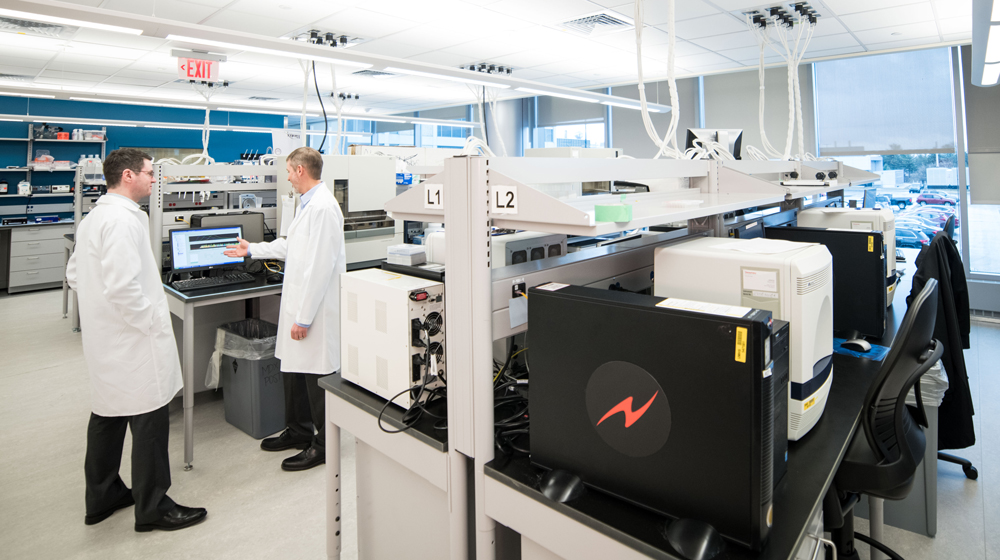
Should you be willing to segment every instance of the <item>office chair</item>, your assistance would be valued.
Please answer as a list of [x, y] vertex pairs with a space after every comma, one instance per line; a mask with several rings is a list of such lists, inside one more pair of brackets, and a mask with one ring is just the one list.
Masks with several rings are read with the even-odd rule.
[[[966, 459], [947, 453], [939, 451], [937, 455], [938, 460], [956, 464], [961, 466], [965, 475], [968, 479], [974, 480], [978, 479], [978, 471], [974, 466], [972, 462]], [[956, 220], [954, 214], [947, 219], [943, 230], [947, 237], [954, 242], [955, 224]]]
[[860, 425], [856, 430], [824, 501], [824, 520], [836, 547], [838, 559], [859, 559], [854, 542], [855, 538], [869, 544], [894, 560], [903, 560], [900, 556], [877, 540], [881, 535], [881, 518], [871, 520], [872, 538], [854, 532], [854, 507], [862, 494], [866, 494], [877, 508], [881, 499], [902, 500], [908, 495], [912, 487], [916, 469], [923, 457], [926, 446], [925, 434], [920, 426], [928, 426], [918, 386], [915, 391], [917, 407], [912, 410], [905, 405], [906, 396], [914, 387], [921, 376], [939, 360], [943, 352], [943, 345], [932, 338], [937, 310], [937, 281], [931, 278], [909, 307], [888, 353], [865, 398]]

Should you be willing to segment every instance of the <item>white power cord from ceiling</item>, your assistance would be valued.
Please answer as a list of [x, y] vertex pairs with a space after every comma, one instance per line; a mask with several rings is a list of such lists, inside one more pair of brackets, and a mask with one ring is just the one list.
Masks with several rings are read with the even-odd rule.
[[654, 159], [658, 158], [662, 155], [677, 159], [685, 156], [677, 146], [676, 131], [679, 120], [679, 103], [676, 85], [674, 60], [675, 56], [675, 0], [667, 0], [668, 12], [668, 77], [667, 77], [671, 108], [671, 120], [666, 134], [661, 140], [650, 118], [646, 98], [642, 67], [642, 50], [643, 6], [644, 0], [636, 0], [635, 5], [634, 19], [637, 50], [637, 63], [638, 87], [643, 123], [647, 133], [659, 149]]
[[494, 129], [495, 137], [499, 142], [502, 156], [507, 157], [507, 153], [504, 141], [498, 125], [497, 112], [497, 100], [499, 93], [499, 91], [491, 87], [490, 89], [486, 94], [488, 98], [489, 108]]

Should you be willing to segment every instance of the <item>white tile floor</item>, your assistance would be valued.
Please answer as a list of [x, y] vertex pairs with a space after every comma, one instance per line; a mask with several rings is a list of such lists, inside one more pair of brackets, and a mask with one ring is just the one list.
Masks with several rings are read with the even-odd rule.
[[[280, 470], [280, 460], [297, 452], [268, 453], [259, 449], [259, 442], [224, 421], [223, 400], [211, 400], [195, 407], [195, 458], [193, 471], [183, 471], [183, 421], [180, 409], [171, 412], [170, 452], [172, 485], [169, 495], [183, 505], [206, 507], [210, 513], [205, 523], [177, 532], [134, 533], [132, 509], [121, 510], [99, 525], [85, 526], [83, 465], [90, 398], [80, 336], [71, 332], [69, 321], [61, 318], [61, 291], [53, 290], [0, 297], [0, 427], [0, 557], [8, 559], [77, 559], [278, 558], [317, 559], [326, 557], [324, 467], [294, 474]], [[342, 431], [342, 449], [351, 456], [345, 458], [342, 493], [345, 497], [342, 559], [357, 558], [354, 506], [353, 437]], [[122, 465], [122, 479], [130, 483], [130, 442], [127, 436]]]
[[[83, 559], [180, 558], [325, 558], [324, 466], [298, 474], [280, 471], [280, 460], [289, 454], [261, 452], [258, 442], [225, 422], [221, 399], [197, 405], [195, 415], [195, 469], [183, 472], [183, 432], [181, 411], [172, 412], [170, 449], [173, 484], [170, 495], [181, 504], [208, 508], [209, 516], [204, 524], [178, 532], [134, 533], [131, 510], [122, 510], [98, 526], [83, 525], [83, 462], [89, 405], [89, 390], [79, 334], [71, 333], [69, 321], [61, 318], [61, 292], [54, 290], [0, 297], [0, 451], [0, 557], [15, 559], [79, 558]], [[968, 481], [958, 466], [939, 463], [939, 528], [935, 539], [887, 527], [885, 541], [908, 560], [949, 559], [1000, 560], [1000, 534], [991, 531], [1000, 521], [1000, 492], [1000, 485], [993, 489], [991, 481], [1000, 479], [1000, 409], [991, 405], [1000, 397], [1000, 378], [993, 375], [1000, 360], [1000, 324], [976, 322], [973, 327], [972, 346], [966, 356], [976, 407], [977, 445], [957, 453], [972, 460], [981, 473], [978, 481]], [[349, 455], [343, 463], [344, 526], [342, 559], [357, 559], [353, 438], [344, 432], [342, 447]], [[126, 439], [122, 476], [129, 481], [129, 443]], [[859, 519], [859, 531], [868, 532], [867, 522]], [[868, 559], [867, 547], [861, 546], [862, 557]]]

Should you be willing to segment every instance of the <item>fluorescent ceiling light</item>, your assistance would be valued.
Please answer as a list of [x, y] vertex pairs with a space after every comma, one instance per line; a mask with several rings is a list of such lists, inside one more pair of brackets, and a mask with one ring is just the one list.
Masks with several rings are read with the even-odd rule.
[[412, 120], [416, 124], [436, 126], [449, 126], [467, 128], [474, 128], [478, 126], [477, 124], [464, 121], [430, 121]]
[[239, 132], [260, 133], [270, 133], [272, 129], [255, 129], [237, 128], [233, 128], [232, 131], [235, 132]]
[[[282, 116], [289, 115], [302, 115], [299, 110], [290, 109], [283, 111], [261, 110], [250, 107], [245, 107], [241, 108], [237, 107], [218, 107], [214, 110], [223, 111], [244, 112], [261, 114], [282, 115]], [[307, 112], [306, 115], [310, 117], [316, 117], [320, 115], [319, 113]]]
[[163, 107], [193, 109], [198, 109], [203, 110], [207, 108], [205, 106], [170, 104], [169, 104], [152, 101], [135, 101], [97, 98], [77, 97], [69, 97], [70, 100], [90, 102], [97, 102], [134, 105]]
[[[404, 69], [392, 67], [388, 67], [384, 69], [385, 72], [396, 73], [454, 81], [500, 88], [509, 88], [509, 85], [488, 81], [469, 78], [457, 77], [450, 75], [414, 70]], [[470, 74], [475, 74], [467, 71]]]
[[308, 60], [324, 61], [336, 64], [361, 68], [369, 68], [373, 64], [366, 63], [362, 63], [340, 59], [335, 57], [321, 55], [306, 54], [298, 52], [236, 44], [211, 40], [169, 34], [166, 38], [167, 40], [184, 42], [216, 47], [236, 49], [264, 54]]
[[148, 124], [143, 126], [146, 128], [165, 129], [192, 130], [199, 130], [203, 127], [197, 125], [187, 126], [161, 125], [156, 125]]
[[4, 92], [0, 92], [0, 95], [9, 96], [19, 97], [42, 98], [54, 99], [55, 97], [54, 95], [36, 94], [18, 93]]
[[347, 119], [356, 120], [363, 120], [380, 122], [395, 123], [404, 123], [409, 122], [405, 119], [401, 119], [393, 118], [362, 115], [344, 114], [343, 118]]
[[[983, 72], [982, 83], [983, 86], [989, 86], [996, 85], [1000, 79], [1000, 63], [995, 63], [993, 64], [985, 64]], [[997, 0], [999, 4], [1000, 0]]]
[[[631, 105], [623, 103], [610, 101], [602, 101], [601, 103], [605, 105], [636, 110], [641, 110], [641, 105]], [[662, 111], [653, 107], [648, 107], [648, 112], [658, 113]]]
[[580, 96], [577, 96], [560, 93], [556, 93], [545, 91], [520, 87], [516, 90], [528, 93], [532, 93], [538, 95], [552, 96], [585, 102], [592, 103], [597, 103], [599, 100]]
[[23, 120], [21, 119], [7, 118], [0, 118], [0, 121], [11, 122], [23, 122]]
[[143, 30], [139, 29], [122, 27], [91, 22], [87, 21], [64, 18], [5, 9], [0, 8], [0, 16], [4, 16], [32, 21], [42, 22], [55, 24], [89, 28], [115, 32], [138, 35], [142, 34]]
[[[994, 25], [990, 27], [987, 41], [985, 57], [985, 62], [988, 64], [998, 62], [1000, 62], [1000, 25]], [[1000, 4], [1000, 0], [995, 0], [995, 4]]]
[[93, 121], [89, 121], [57, 117], [53, 117], [42, 120], [34, 120], [33, 123], [40, 123], [44, 124], [48, 123], [75, 124], [97, 126], [130, 127], [135, 127], [138, 125], [132, 124], [123, 124], [111, 122]]

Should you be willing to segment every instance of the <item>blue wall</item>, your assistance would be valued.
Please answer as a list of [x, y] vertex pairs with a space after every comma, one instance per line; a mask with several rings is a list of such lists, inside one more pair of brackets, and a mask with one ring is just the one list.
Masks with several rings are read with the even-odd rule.
[[[166, 124], [204, 124], [204, 110], [46, 99], [0, 96], [0, 114], [32, 116], [57, 117], [47, 121], [50, 126], [60, 126], [66, 131], [101, 128], [96, 126], [58, 122], [58, 117], [159, 122]], [[202, 149], [201, 130], [183, 130], [108, 126], [106, 152], [123, 147]], [[27, 139], [29, 123], [0, 121], [0, 179], [8, 182], [7, 195], [15, 194], [17, 183], [25, 179], [26, 173], [22, 171], [3, 171], [8, 166], [24, 167], [28, 160], [27, 141], [6, 139]], [[271, 146], [271, 133], [212, 131], [209, 140], [209, 154], [218, 162], [236, 161], [245, 152], [265, 153]], [[213, 111], [209, 118], [212, 125], [281, 128], [285, 127], [283, 116], [221, 111]], [[39, 149], [48, 150], [55, 159], [76, 162], [82, 154], [100, 154], [100, 144], [38, 142], [33, 144], [31, 159]], [[31, 183], [38, 185], [73, 184], [74, 172], [34, 172]], [[31, 203], [38, 205], [72, 203], [72, 195], [64, 197], [51, 197], [32, 199]], [[22, 197], [10, 197], [0, 194], [0, 206], [25, 206], [27, 200]], [[40, 209], [41, 214], [57, 214], [63, 217], [71, 216], [72, 212], [47, 212]]]

